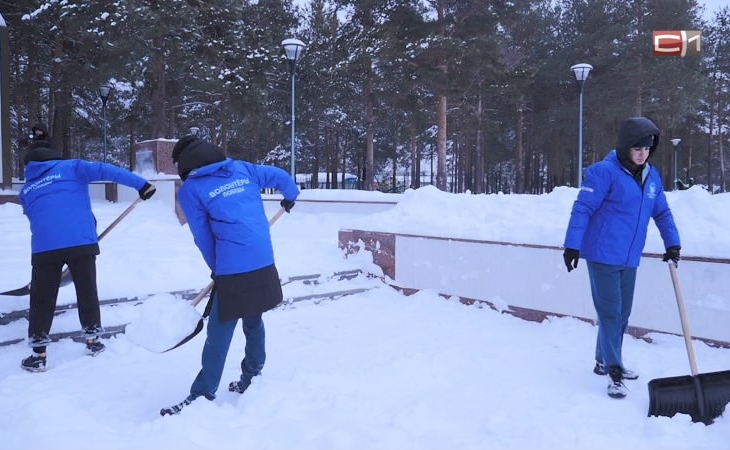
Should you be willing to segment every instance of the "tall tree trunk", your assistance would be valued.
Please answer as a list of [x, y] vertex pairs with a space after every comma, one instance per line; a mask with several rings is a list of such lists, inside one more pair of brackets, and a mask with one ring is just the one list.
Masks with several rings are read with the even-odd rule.
[[420, 161], [418, 153], [418, 148], [417, 139], [415, 133], [416, 125], [412, 123], [409, 127], [410, 143], [411, 167], [411, 175], [410, 188], [416, 189], [420, 187], [420, 169], [419, 167]]
[[151, 85], [151, 127], [151, 138], [165, 138], [165, 123], [166, 113], [165, 109], [166, 87], [166, 76], [165, 72], [166, 60], [163, 49], [164, 44], [162, 38], [155, 38], [155, 45], [156, 51], [152, 51], [151, 70], [152, 70], [150, 83]]
[[521, 98], [518, 105], [518, 114], [516, 128], [515, 164], [515, 172], [516, 176], [515, 187], [515, 192], [521, 194], [525, 192], [525, 171], [523, 141], [524, 115], [524, 99]]
[[462, 192], [466, 192], [468, 190], [474, 193], [473, 170], [473, 154], [472, 147], [462, 134], [462, 140], [460, 144], [463, 154], [462, 164], [463, 170]]
[[726, 192], [725, 173], [724, 157], [724, 153], [722, 125], [720, 125], [718, 133], [719, 140], [718, 138], [719, 145], [718, 152], [719, 150], [720, 172], [720, 188], [722, 193]]
[[[446, 89], [448, 73], [447, 58], [442, 50], [438, 57], [437, 70], [442, 73], [442, 81], [439, 87], [437, 113], [437, 147], [438, 153], [437, 170], [436, 187], [443, 191], [447, 191], [446, 152], [447, 130], [447, 122], [446, 118], [447, 114], [447, 100]], [[446, 40], [446, 30], [444, 12], [444, 1], [439, 1], [437, 10], [439, 27], [439, 34], [442, 40]]]
[[688, 127], [688, 144], [686, 145], [687, 151], [687, 164], [685, 172], [686, 178], [685, 182], [689, 184], [689, 182], [692, 164], [692, 156], [694, 144], [693, 135], [693, 129], [690, 127]]
[[447, 98], [446, 95], [439, 95], [438, 99], [437, 118], [437, 126], [438, 130], [437, 135], [437, 149], [438, 155], [437, 159], [436, 182], [436, 187], [443, 191], [447, 191], [446, 150], [446, 121]]
[[477, 121], [476, 150], [476, 159], [477, 157], [475, 179], [476, 177], [476, 194], [486, 193], [485, 178], [485, 153], [483, 141], [482, 122], [482, 96], [480, 93], [478, 97], [476, 117]]
[[709, 116], [710, 118], [707, 151], [707, 187], [709, 192], [713, 192], [712, 185], [711, 170], [712, 162], [712, 144], [714, 128], [715, 111], [717, 100], [717, 72], [713, 73], [713, 77], [711, 85], [712, 89], [710, 93], [710, 111]]
[[373, 144], [374, 138], [374, 119], [373, 102], [374, 104], [373, 93], [374, 89], [373, 84], [373, 75], [372, 58], [368, 56], [365, 63], [366, 81], [365, 87], [366, 109], [366, 143], [365, 182], [365, 190], [369, 191], [373, 190], [374, 184], [374, 148]]
[[62, 36], [58, 33], [54, 43], [53, 80], [52, 87], [53, 109], [51, 110], [53, 115], [51, 134], [52, 144], [56, 149], [61, 151], [63, 158], [71, 158], [70, 145], [70, 123], [72, 98], [72, 94], [66, 78], [64, 69], [59, 61], [63, 61], [64, 57]]

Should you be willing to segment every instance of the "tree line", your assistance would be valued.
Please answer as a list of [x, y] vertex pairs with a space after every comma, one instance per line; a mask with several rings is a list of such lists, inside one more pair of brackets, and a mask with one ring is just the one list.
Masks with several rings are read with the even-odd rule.
[[[53, 144], [67, 157], [100, 160], [108, 147], [108, 161], [131, 168], [131, 148], [136, 142], [161, 138], [177, 139], [198, 127], [200, 136], [221, 146], [230, 157], [277, 165], [288, 171], [290, 154], [292, 71], [280, 45], [285, 38], [298, 38], [307, 45], [294, 67], [296, 161], [298, 173], [310, 174], [314, 182], [331, 188], [344, 187], [344, 173], [358, 175], [360, 188], [396, 191], [431, 183], [444, 191], [482, 193], [545, 193], [557, 186], [574, 185], [578, 177], [579, 96], [571, 65], [584, 62], [593, 66], [582, 92], [583, 168], [599, 160], [614, 146], [620, 120], [639, 114], [653, 119], [663, 133], [651, 163], [661, 170], [667, 189], [673, 189], [674, 171], [685, 184], [691, 179], [716, 191], [726, 191], [725, 155], [730, 109], [730, 7], [724, 6], [708, 21], [695, 0], [313, 0], [303, 4], [279, 0], [119, 0], [107, 3], [78, 0], [0, 0], [10, 39], [10, 111], [14, 176], [22, 177], [22, 156], [33, 123], [47, 123]], [[653, 30], [702, 30], [702, 52], [700, 57], [654, 56]], [[99, 94], [100, 85], [113, 88], [104, 107]]]

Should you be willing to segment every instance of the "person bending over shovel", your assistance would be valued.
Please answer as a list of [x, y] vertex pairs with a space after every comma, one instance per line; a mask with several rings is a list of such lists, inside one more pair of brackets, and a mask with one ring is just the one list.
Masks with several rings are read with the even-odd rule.
[[31, 262], [32, 266], [28, 336], [33, 353], [21, 362], [22, 369], [32, 372], [45, 372], [47, 363], [46, 347], [51, 341], [49, 334], [52, 325], [64, 264], [68, 266], [76, 291], [79, 317], [86, 341], [86, 353], [94, 357], [106, 348], [99, 338], [102, 332], [96, 277], [96, 256], [100, 253], [96, 227], [97, 223], [92, 211], [89, 193], [89, 183], [96, 181], [113, 181], [136, 189], [143, 200], [151, 198], [156, 189], [147, 180], [127, 170], [111, 164], [73, 159], [63, 160], [61, 153], [52, 148], [47, 139], [45, 125], [38, 124], [33, 127], [33, 141], [24, 157], [26, 181], [18, 196], [24, 213], [29, 219], [31, 231]]
[[620, 127], [617, 144], [604, 160], [594, 164], [587, 169], [576, 200], [573, 205], [564, 243], [564, 261], [569, 272], [577, 268], [579, 257], [586, 259], [594, 306], [597, 314], [598, 330], [595, 357], [594, 373], [609, 376], [607, 395], [613, 398], [624, 398], [628, 392], [622, 380], [633, 380], [639, 378], [637, 373], [624, 367], [622, 360], [622, 345], [632, 307], [637, 269], [646, 240], [649, 218], [653, 219], [659, 230], [666, 250], [662, 261], [673, 260], [676, 264], [680, 258], [680, 237], [667, 202], [659, 172], [647, 162], [657, 147], [660, 132], [653, 122], [643, 117], [632, 117], [623, 121]]
[[184, 136], [173, 147], [172, 157], [183, 183], [179, 191], [179, 200], [195, 242], [211, 271], [215, 286], [209, 302], [210, 313], [207, 326], [207, 336], [202, 353], [202, 367], [191, 386], [189, 395], [181, 403], [160, 410], [160, 415], [178, 414], [182, 409], [200, 396], [212, 401], [216, 396], [230, 344], [238, 319], [242, 319], [242, 326], [246, 341], [239, 379], [230, 383], [228, 387], [230, 392], [242, 393], [248, 388], [254, 377], [260, 374], [265, 362], [265, 334], [262, 313], [275, 307], [284, 299], [275, 262], [269, 227], [261, 196], [261, 189], [276, 188], [283, 194], [282, 207], [289, 213], [299, 194], [299, 188], [286, 171], [273, 166], [259, 165], [227, 158], [221, 148], [192, 136]]

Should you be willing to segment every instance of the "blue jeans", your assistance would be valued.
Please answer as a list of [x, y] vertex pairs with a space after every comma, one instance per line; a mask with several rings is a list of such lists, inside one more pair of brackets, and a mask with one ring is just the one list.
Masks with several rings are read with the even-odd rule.
[[623, 368], [622, 359], [622, 349], [623, 337], [628, 325], [629, 317], [631, 313], [637, 269], [628, 267], [601, 264], [594, 262], [587, 262], [589, 276], [593, 301], [598, 320], [598, 332], [596, 346], [595, 359], [607, 368], [613, 366], [619, 366]]
[[[238, 320], [233, 320], [221, 322], [219, 318], [218, 296], [214, 295], [212, 306], [207, 326], [207, 335], [202, 354], [202, 367], [190, 388], [190, 397], [195, 398], [203, 396], [209, 400], [213, 400], [219, 385], [233, 334]], [[246, 384], [250, 383], [251, 378], [260, 374], [266, 360], [265, 347], [265, 332], [262, 314], [255, 314], [242, 318], [242, 328], [246, 339], [244, 359], [241, 363], [242, 374], [240, 380]]]

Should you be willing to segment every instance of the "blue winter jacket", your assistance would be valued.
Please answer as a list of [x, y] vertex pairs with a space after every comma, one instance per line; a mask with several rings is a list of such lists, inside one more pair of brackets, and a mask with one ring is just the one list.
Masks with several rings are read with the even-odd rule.
[[247, 162], [227, 158], [222, 161], [206, 165], [191, 171], [179, 191], [179, 201], [187, 220], [195, 242], [209, 267], [216, 276], [251, 272], [274, 264], [274, 257], [269, 228], [262, 201], [261, 188], [276, 188], [282, 193], [285, 199], [293, 201], [299, 196], [299, 189], [286, 171], [273, 166], [257, 165]]
[[47, 161], [30, 161], [25, 169], [26, 182], [20, 192], [19, 197], [24, 213], [29, 219], [32, 234], [31, 245], [33, 254], [76, 246], [97, 244], [98, 240], [96, 219], [92, 212], [88, 184], [97, 181], [113, 181], [139, 190], [147, 183], [145, 179], [131, 172], [110, 164], [73, 159], [65, 160], [58, 159]]
[[630, 172], [621, 165], [614, 150], [605, 159], [589, 167], [586, 171], [585, 179], [573, 205], [565, 240], [564, 247], [579, 250], [580, 256], [588, 261], [627, 267], [638, 267], [646, 239], [649, 219], [653, 218], [661, 234], [665, 247], [680, 246], [679, 235], [669, 208], [658, 171], [646, 163], [642, 175], [642, 186], [633, 178]]

